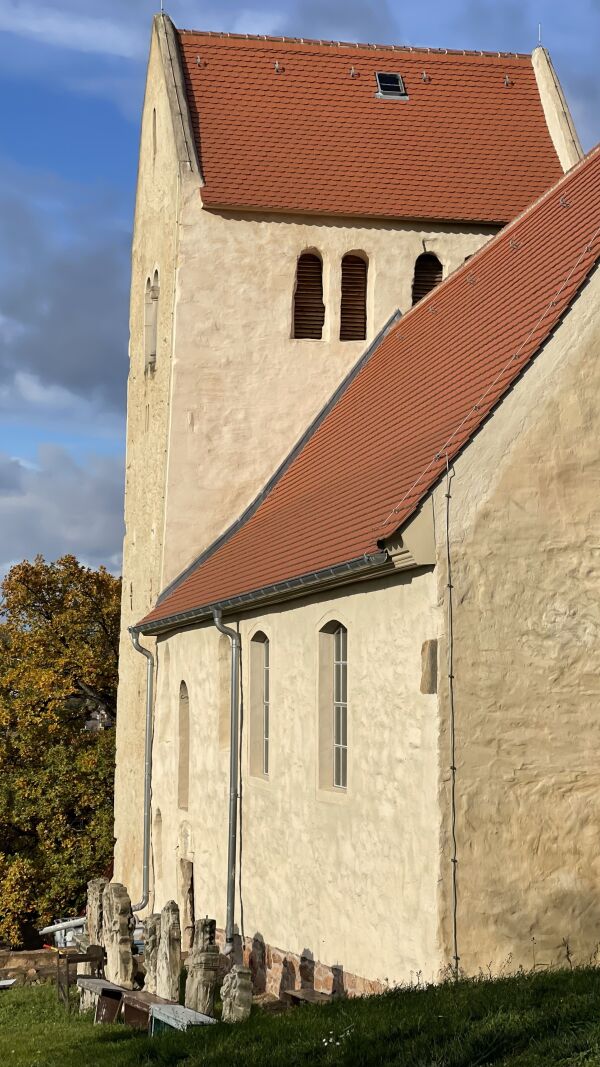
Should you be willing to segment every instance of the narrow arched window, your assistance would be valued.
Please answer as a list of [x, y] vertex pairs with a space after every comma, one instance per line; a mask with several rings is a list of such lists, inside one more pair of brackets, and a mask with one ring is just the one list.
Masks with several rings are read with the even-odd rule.
[[299, 257], [297, 264], [293, 314], [293, 337], [299, 339], [321, 339], [325, 315], [325, 310], [323, 299], [322, 260], [318, 254], [306, 252]]
[[416, 259], [412, 291], [412, 303], [415, 304], [430, 292], [442, 281], [443, 271], [443, 267], [437, 256], [431, 253], [423, 253]]
[[162, 816], [159, 808], [155, 811], [154, 820], [153, 849], [154, 870], [155, 876], [159, 881], [162, 879], [163, 869], [162, 831]]
[[269, 775], [270, 763], [270, 641], [262, 631], [254, 635], [250, 643], [250, 774], [266, 777]]
[[153, 279], [147, 278], [145, 296], [144, 338], [145, 350], [145, 372], [152, 374], [156, 368], [157, 348], [159, 296], [160, 292], [158, 271], [154, 271]]
[[366, 339], [367, 313], [366, 309], [368, 264], [365, 258], [356, 254], [347, 254], [342, 258], [341, 274], [340, 340], [362, 340]]
[[190, 747], [189, 743], [190, 725], [189, 695], [186, 683], [182, 681], [180, 685], [179, 696], [178, 737], [178, 807], [187, 811], [189, 799], [189, 769]]
[[336, 621], [326, 625], [319, 633], [319, 784], [322, 789], [346, 789], [348, 782], [348, 740], [347, 629], [340, 623]]

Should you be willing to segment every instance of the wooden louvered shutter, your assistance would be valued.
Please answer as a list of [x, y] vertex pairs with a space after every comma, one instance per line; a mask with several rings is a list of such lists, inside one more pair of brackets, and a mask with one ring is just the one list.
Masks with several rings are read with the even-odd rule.
[[423, 253], [416, 259], [412, 293], [412, 303], [415, 304], [435, 288], [442, 280], [443, 269], [442, 265], [436, 256], [431, 253]]
[[321, 339], [325, 315], [325, 309], [323, 301], [322, 260], [314, 253], [304, 253], [299, 257], [297, 265], [296, 286], [294, 298], [294, 338], [307, 339]]
[[366, 261], [360, 256], [349, 254], [344, 256], [342, 260], [341, 293], [340, 340], [364, 340], [366, 336], [366, 314], [367, 274], [368, 266]]

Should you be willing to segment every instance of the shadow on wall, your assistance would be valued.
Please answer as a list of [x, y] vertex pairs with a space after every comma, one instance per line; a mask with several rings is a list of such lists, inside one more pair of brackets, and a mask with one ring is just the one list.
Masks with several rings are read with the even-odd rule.
[[266, 992], [266, 948], [264, 940], [261, 934], [256, 933], [252, 940], [252, 945], [249, 958], [249, 965], [251, 972], [254, 991], [258, 994]]
[[234, 951], [225, 964], [225, 972], [235, 963], [244, 964], [250, 968], [254, 995], [268, 993], [280, 998], [289, 990], [314, 990], [336, 996], [346, 996], [344, 968], [340, 963], [328, 966], [316, 960], [311, 949], [305, 947], [300, 956], [283, 952], [266, 944], [263, 935], [257, 931], [251, 939], [243, 939], [236, 925], [234, 939]]

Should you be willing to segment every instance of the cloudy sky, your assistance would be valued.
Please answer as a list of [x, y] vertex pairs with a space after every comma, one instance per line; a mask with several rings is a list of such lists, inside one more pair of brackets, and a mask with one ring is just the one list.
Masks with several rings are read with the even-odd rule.
[[[141, 101], [151, 18], [158, 4], [154, 0], [0, 0], [0, 459], [0, 575], [13, 562], [40, 552], [50, 559], [71, 551], [88, 564], [120, 569], [129, 253]], [[172, 0], [164, 6], [179, 26], [242, 32], [283, 34], [457, 48], [528, 51], [537, 43], [539, 20], [586, 150], [600, 140], [600, 0], [430, 0], [426, 5], [393, 0]]]

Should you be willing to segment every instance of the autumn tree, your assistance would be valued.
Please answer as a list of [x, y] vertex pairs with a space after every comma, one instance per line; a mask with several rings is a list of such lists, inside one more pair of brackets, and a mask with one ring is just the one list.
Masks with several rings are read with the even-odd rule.
[[120, 602], [120, 582], [103, 568], [96, 571], [84, 567], [71, 555], [50, 564], [41, 557], [13, 566], [3, 581], [0, 605], [0, 942], [20, 945], [28, 928], [43, 925], [62, 915], [77, 913], [84, 905], [86, 880], [106, 869], [112, 855], [114, 751]]

